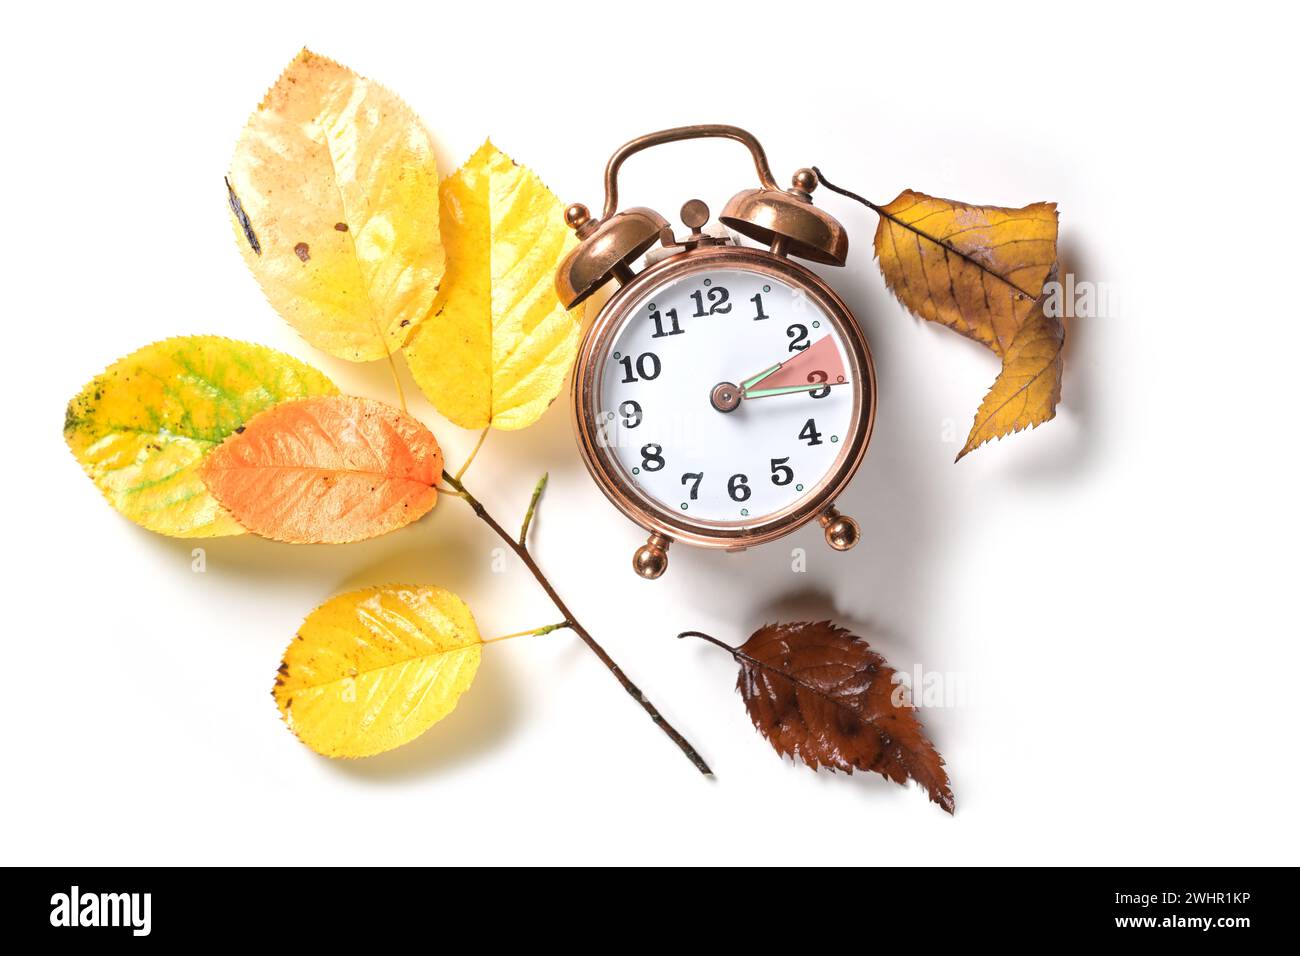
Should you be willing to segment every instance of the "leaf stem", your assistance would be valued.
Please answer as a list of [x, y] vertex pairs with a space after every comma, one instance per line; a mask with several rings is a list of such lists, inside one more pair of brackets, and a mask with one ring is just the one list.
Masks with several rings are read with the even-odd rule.
[[481, 449], [490, 430], [491, 426], [484, 428], [469, 455], [455, 475], [456, 480], [460, 480], [467, 471]]
[[814, 166], [813, 171], [821, 184], [832, 191], [861, 203], [901, 228], [908, 230], [957, 256], [976, 268], [1005, 283], [1021, 295], [1031, 299], [1036, 299], [1037, 295], [1031, 294], [1006, 277], [959, 249], [947, 240], [933, 236], [911, 223], [905, 222], [882, 207], [860, 195], [831, 183], [824, 176], [818, 167]]
[[734, 656], [738, 654], [738, 649], [733, 647], [718, 639], [710, 635], [697, 631], [687, 631], [677, 634], [678, 639], [693, 637], [704, 640], [725, 650]]
[[404, 412], [408, 411], [406, 399], [397, 366], [391, 350], [387, 349], [387, 344], [385, 343], [386, 358], [392, 375], [393, 380], [398, 396], [401, 409]]
[[507, 533], [475, 497], [465, 489], [456, 476], [444, 471], [443, 479], [460, 493], [478, 517], [482, 520], [510, 547], [529, 570], [560, 613], [565, 617], [567, 624], [616, 678], [624, 689], [646, 712], [652, 720], [679, 748], [702, 774], [712, 776], [711, 770], [695, 749], [659, 712], [570, 611], [526, 548]]
[[564, 621], [533, 629], [521, 631], [482, 640], [481, 644], [489, 644], [525, 636], [541, 636], [559, 629], [570, 627], [570, 622]]
[[826, 179], [818, 167], [812, 167], [814, 173], [821, 184], [832, 191], [845, 196], [861, 203], [879, 214], [885, 215], [881, 207], [860, 195], [833, 184]]
[[518, 542], [523, 547], [527, 548], [527, 536], [537, 506], [548, 481], [549, 473], [544, 473], [539, 480], [533, 491], [532, 496], [521, 526]]

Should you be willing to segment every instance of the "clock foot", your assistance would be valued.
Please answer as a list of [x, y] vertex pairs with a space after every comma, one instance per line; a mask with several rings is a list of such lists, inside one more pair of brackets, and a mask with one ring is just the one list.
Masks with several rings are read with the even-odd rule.
[[857, 544], [860, 537], [860, 530], [856, 521], [850, 517], [843, 515], [832, 505], [827, 508], [819, 517], [819, 522], [823, 528], [827, 543], [836, 551], [848, 551]]
[[646, 544], [636, 550], [633, 557], [633, 568], [640, 577], [647, 579], [655, 579], [661, 576], [667, 568], [668, 560], [667, 552], [672, 539], [657, 533], [652, 533]]

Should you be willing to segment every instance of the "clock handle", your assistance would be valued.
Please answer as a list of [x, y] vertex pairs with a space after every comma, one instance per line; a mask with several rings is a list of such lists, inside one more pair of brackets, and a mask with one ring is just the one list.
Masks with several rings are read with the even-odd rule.
[[636, 153], [651, 147], [683, 140], [705, 138], [724, 138], [738, 141], [747, 147], [753, 159], [760, 183], [764, 189], [778, 190], [762, 145], [752, 134], [738, 127], [721, 124], [704, 124], [667, 129], [643, 135], [624, 144], [611, 156], [605, 171], [605, 201], [601, 221], [607, 221], [618, 209], [618, 191], [617, 180], [618, 172], [624, 161]]

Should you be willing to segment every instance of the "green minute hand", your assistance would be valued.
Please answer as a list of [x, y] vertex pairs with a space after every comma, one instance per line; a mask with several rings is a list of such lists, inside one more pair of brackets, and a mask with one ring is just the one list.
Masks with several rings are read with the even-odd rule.
[[743, 389], [743, 397], [749, 399], [780, 395], [813, 391], [834, 386], [848, 384], [847, 381], [833, 382], [824, 382], [785, 386], [763, 389]]

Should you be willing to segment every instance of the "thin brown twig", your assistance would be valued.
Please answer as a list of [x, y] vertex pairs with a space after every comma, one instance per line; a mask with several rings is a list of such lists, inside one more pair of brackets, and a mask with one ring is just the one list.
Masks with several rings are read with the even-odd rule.
[[602, 647], [578, 621], [565, 604], [525, 547], [509, 535], [474, 496], [466, 490], [456, 477], [444, 471], [443, 479], [460, 493], [473, 510], [518, 556], [566, 620], [568, 627], [573, 630], [614, 676], [627, 693], [643, 708], [653, 721], [681, 750], [702, 774], [712, 776], [711, 770], [693, 746], [666, 720]]

